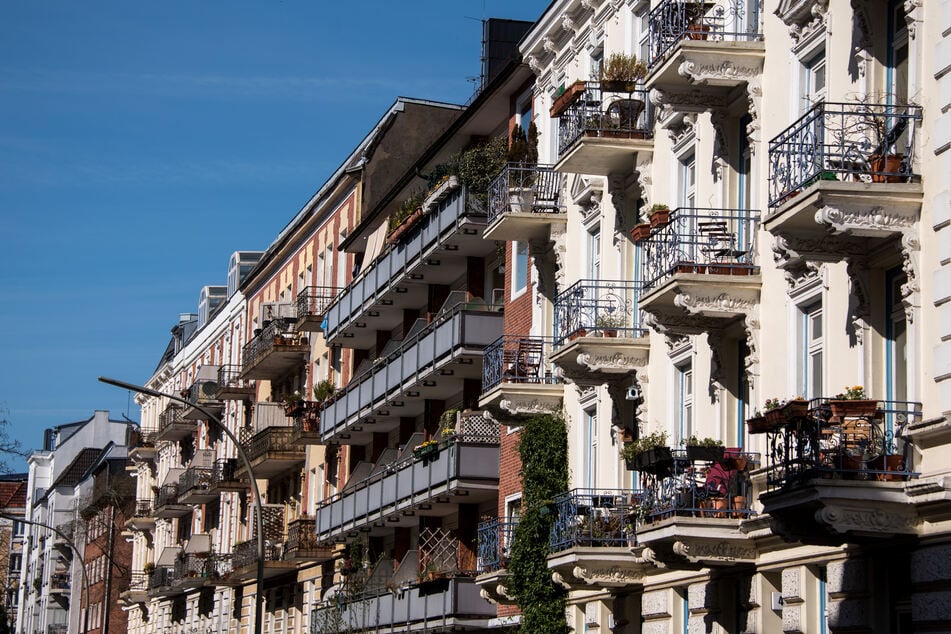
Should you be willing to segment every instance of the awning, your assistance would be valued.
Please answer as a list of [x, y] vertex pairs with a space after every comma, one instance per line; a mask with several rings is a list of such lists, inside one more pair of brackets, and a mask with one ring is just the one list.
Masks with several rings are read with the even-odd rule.
[[209, 534], [194, 534], [187, 543], [185, 549], [185, 553], [192, 554], [197, 553], [210, 552], [211, 548], [211, 538]]
[[182, 549], [178, 546], [174, 546], [170, 547], [166, 547], [162, 552], [156, 563], [156, 567], [170, 567], [174, 566], [177, 558]]
[[166, 476], [162, 483], [162, 487], [168, 484], [177, 484], [181, 475], [184, 473], [184, 469], [178, 468], [170, 468]]

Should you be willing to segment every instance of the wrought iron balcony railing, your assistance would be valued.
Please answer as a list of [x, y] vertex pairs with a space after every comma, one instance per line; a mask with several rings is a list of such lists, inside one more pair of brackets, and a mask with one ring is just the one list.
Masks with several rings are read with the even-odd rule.
[[178, 581], [190, 578], [202, 578], [207, 576], [208, 555], [211, 553], [182, 553], [176, 560], [175, 564], [172, 570], [172, 581]]
[[497, 217], [506, 212], [536, 213], [566, 213], [566, 207], [560, 199], [563, 180], [563, 175], [555, 171], [549, 166], [517, 164], [508, 164], [491, 183], [489, 187], [489, 200], [488, 223], [492, 224]]
[[149, 587], [149, 573], [142, 571], [131, 571], [129, 586], [128, 591], [137, 592], [147, 591]]
[[328, 307], [338, 295], [341, 289], [330, 286], [308, 286], [297, 295], [297, 316], [299, 320], [306, 317], [319, 317], [324, 315]]
[[140, 518], [147, 518], [152, 517], [153, 512], [154, 512], [152, 499], [137, 499], [135, 505], [133, 517]]
[[304, 447], [295, 441], [294, 427], [290, 426], [285, 427], [267, 428], [259, 432], [243, 443], [247, 455], [252, 461], [265, 455], [269, 452], [303, 452]]
[[767, 435], [767, 487], [771, 490], [792, 486], [814, 478], [825, 477], [873, 481], [903, 481], [915, 475], [911, 468], [911, 450], [903, 439], [903, 430], [911, 423], [921, 421], [922, 403], [899, 401], [856, 401], [819, 398], [809, 402], [805, 415], [785, 420]]
[[219, 393], [230, 390], [243, 390], [253, 388], [255, 381], [241, 378], [242, 370], [242, 366], [238, 365], [224, 365], [219, 368], [217, 379], [217, 384]]
[[208, 559], [206, 567], [208, 578], [214, 580], [226, 578], [233, 571], [232, 562], [232, 553], [212, 553]]
[[154, 447], [156, 440], [156, 430], [141, 429], [141, 428], [135, 431], [130, 443], [130, 449], [139, 448]]
[[180, 476], [178, 488], [180, 497], [192, 492], [199, 493], [208, 491], [212, 480], [213, 470], [211, 467], [190, 467]]
[[821, 180], [864, 182], [908, 182], [921, 178], [913, 169], [915, 129], [922, 119], [921, 106], [864, 103], [860, 102], [844, 103], [820, 102], [769, 142], [769, 207], [776, 207], [793, 197], [801, 190]]
[[165, 506], [178, 504], [179, 483], [175, 482], [166, 484], [160, 487], [157, 493], [155, 504], [156, 510]]
[[594, 137], [620, 139], [653, 139], [654, 108], [649, 100], [647, 91], [640, 89], [620, 92], [610, 91], [603, 88], [601, 82], [586, 82], [584, 92], [579, 92], [572, 102], [559, 114], [559, 140], [558, 147], [559, 157], [563, 156], [583, 137]]
[[193, 423], [183, 418], [184, 407], [174, 404], [169, 406], [160, 414], [159, 421], [159, 432], [167, 428], [177, 424], [188, 425], [192, 425]]
[[260, 360], [271, 352], [277, 345], [295, 345], [297, 341], [293, 321], [285, 318], [279, 318], [274, 320], [245, 345], [242, 351], [242, 366], [246, 370], [257, 364]]
[[[256, 539], [235, 544], [232, 553], [232, 566], [234, 570], [254, 565], [258, 562], [259, 557], [258, 548], [258, 543]], [[281, 555], [283, 540], [265, 540], [264, 562], [281, 561]]]
[[237, 481], [238, 461], [234, 458], [220, 459], [216, 460], [212, 470], [210, 485], [212, 489], [219, 487], [226, 483], [232, 483]]
[[678, 208], [670, 213], [670, 219], [667, 224], [653, 230], [648, 239], [642, 242], [641, 278], [645, 292], [658, 286], [676, 273], [747, 274], [756, 271], [755, 238], [760, 219], [759, 211], [734, 209]]
[[554, 307], [555, 346], [560, 345], [570, 338], [592, 334], [607, 336], [639, 337], [647, 332], [635, 326], [635, 312], [638, 294], [636, 282], [618, 280], [580, 280], [556, 296]]
[[694, 461], [687, 450], [673, 450], [671, 464], [661, 473], [641, 474], [645, 487], [635, 502], [634, 514], [642, 525], [675, 516], [733, 518], [745, 518], [751, 515], [752, 486], [749, 473], [760, 465], [759, 454], [726, 449], [721, 459], [710, 461], [706, 457]]
[[463, 575], [472, 576], [476, 574], [476, 560], [475, 553], [461, 540], [456, 538], [451, 531], [440, 528], [427, 528], [420, 529], [419, 535], [418, 554], [418, 570], [420, 575], [425, 574], [430, 577], [438, 576], [443, 577]]
[[160, 566], [162, 567], [156, 567], [149, 575], [148, 587], [150, 590], [162, 588], [170, 586], [174, 578], [172, 567]]
[[288, 523], [286, 549], [289, 551], [309, 551], [316, 550], [320, 547], [318, 543], [316, 529], [316, 520], [312, 518], [298, 518]]
[[506, 567], [509, 557], [509, 552], [513, 539], [517, 520], [502, 520], [495, 518], [480, 523], [478, 529], [478, 572], [483, 573], [495, 572]]
[[761, 39], [759, 12], [759, 0], [718, 0], [714, 2], [707, 0], [664, 0], [649, 13], [649, 51], [648, 66], [654, 67], [666, 59], [677, 44], [682, 40], [737, 41], [753, 41]]
[[483, 364], [482, 383], [483, 394], [502, 382], [530, 384], [549, 384], [558, 383], [562, 380], [555, 376], [549, 358], [551, 352], [552, 342], [551, 338], [537, 337], [523, 337], [515, 335], [504, 335], [485, 349]]
[[558, 496], [553, 500], [555, 520], [551, 530], [550, 547], [552, 552], [560, 552], [577, 546], [590, 547], [623, 547], [633, 542], [635, 522], [632, 513], [634, 509], [634, 501], [640, 494], [628, 490], [606, 489], [574, 489]]

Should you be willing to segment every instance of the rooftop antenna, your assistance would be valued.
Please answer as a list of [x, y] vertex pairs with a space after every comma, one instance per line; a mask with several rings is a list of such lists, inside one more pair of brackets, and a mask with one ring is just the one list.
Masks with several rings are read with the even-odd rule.
[[475, 84], [474, 95], [480, 94], [485, 85], [486, 78], [485, 74], [487, 51], [487, 31], [486, 6], [486, 0], [482, 1], [482, 18], [477, 18], [469, 16], [463, 16], [467, 19], [481, 22], [482, 30], [480, 66], [480, 71], [478, 76], [472, 76], [466, 78], [468, 82]]

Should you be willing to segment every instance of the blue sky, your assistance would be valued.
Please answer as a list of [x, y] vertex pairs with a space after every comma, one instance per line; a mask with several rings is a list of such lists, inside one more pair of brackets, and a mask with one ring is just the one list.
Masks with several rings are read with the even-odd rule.
[[99, 374], [141, 383], [151, 375], [179, 312], [197, 312], [198, 292], [204, 284], [226, 284], [228, 256], [235, 250], [262, 250], [367, 133], [398, 95], [461, 103], [471, 95], [479, 67], [482, 16], [534, 20], [543, 13], [548, 0], [364, 1], [358, 5], [300, 0], [123, 2], [9, 1], [0, 3], [0, 220], [0, 330], [0, 415], [11, 422], [11, 435], [31, 449], [41, 445], [43, 428], [89, 417], [95, 408], [138, 419], [139, 411], [123, 391], [96, 383]]

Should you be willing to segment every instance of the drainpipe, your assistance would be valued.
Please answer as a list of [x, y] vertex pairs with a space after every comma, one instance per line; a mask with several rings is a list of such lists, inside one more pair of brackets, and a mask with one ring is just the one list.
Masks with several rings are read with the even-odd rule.
[[107, 565], [107, 572], [105, 580], [104, 599], [103, 603], [104, 607], [103, 624], [101, 632], [109, 632], [110, 618], [111, 591], [113, 570], [114, 540], [114, 530], [115, 508], [113, 504], [110, 508], [110, 514], [108, 540], [108, 553], [106, 561]]

